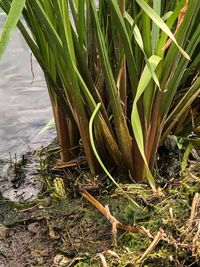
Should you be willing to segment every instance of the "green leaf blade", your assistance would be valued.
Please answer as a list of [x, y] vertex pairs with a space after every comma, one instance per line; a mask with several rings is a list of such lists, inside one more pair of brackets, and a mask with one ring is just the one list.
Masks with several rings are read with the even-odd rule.
[[190, 58], [188, 54], [181, 48], [173, 34], [166, 24], [164, 22], [160, 16], [143, 0], [136, 0], [136, 1], [140, 7], [144, 10], [144, 12], [148, 14], [148, 15], [156, 25], [166, 33], [171, 39], [177, 47], [182, 55], [187, 59], [190, 60]]
[[11, 4], [10, 10], [2, 30], [0, 40], [0, 58], [1, 58], [6, 48], [9, 41], [10, 37], [18, 22], [20, 18], [24, 7], [26, 2], [26, 0], [13, 0]]

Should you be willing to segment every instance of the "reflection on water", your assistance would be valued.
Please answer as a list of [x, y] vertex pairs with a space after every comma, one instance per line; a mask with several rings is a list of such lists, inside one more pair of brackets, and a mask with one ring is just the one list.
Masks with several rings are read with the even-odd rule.
[[[33, 61], [33, 66], [35, 78], [32, 77], [30, 59], [30, 51], [17, 29], [12, 36], [8, 47], [4, 55], [0, 61], [0, 158], [7, 156], [8, 152], [20, 154], [25, 151], [31, 148], [36, 148], [45, 143], [46, 144], [52, 140], [55, 135], [55, 130], [53, 126], [42, 134], [37, 135], [41, 130], [52, 118], [52, 113], [49, 99], [42, 72], [34, 58]], [[4, 17], [0, 15], [0, 29], [2, 28]]]

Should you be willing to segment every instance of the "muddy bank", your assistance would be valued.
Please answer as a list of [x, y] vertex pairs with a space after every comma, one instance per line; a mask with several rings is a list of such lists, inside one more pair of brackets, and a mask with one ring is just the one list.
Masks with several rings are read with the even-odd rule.
[[[71, 167], [57, 164], [57, 155], [58, 149], [54, 144], [37, 152], [37, 161], [34, 154], [28, 154], [20, 160], [2, 165], [0, 187], [2, 194], [0, 198], [0, 267], [51, 267], [62, 266], [69, 267], [106, 266], [133, 267], [143, 266], [148, 267], [162, 266], [167, 267], [195, 267], [200, 266], [200, 194], [200, 164], [197, 160], [194, 162], [190, 161], [190, 166], [181, 176], [177, 174], [177, 168], [174, 172], [174, 177], [166, 177], [158, 180], [160, 187], [157, 194], [153, 193], [150, 187], [145, 184], [120, 184], [124, 191], [141, 206], [143, 210], [137, 210], [119, 189], [114, 188], [106, 176], [94, 177], [87, 173], [84, 165], [76, 164]], [[112, 218], [112, 225], [105, 217], [78, 192], [80, 188], [88, 190], [93, 197], [104, 207], [109, 206]], [[142, 234], [117, 229], [117, 237], [114, 233], [115, 218], [126, 225], [134, 226], [143, 230]], [[15, 202], [8, 200], [8, 196], [15, 196]], [[12, 195], [4, 192], [12, 192], [17, 193]], [[30, 192], [35, 192], [30, 198]], [[20, 190], [23, 194], [19, 194]]]
[[[45, 207], [46, 203], [42, 201], [30, 207], [24, 208], [15, 207], [11, 204], [7, 203], [7, 211], [2, 216], [0, 231], [0, 249], [1, 253], [0, 262], [0, 266], [14, 266], [18, 267], [33, 266], [62, 266], [62, 263], [59, 264], [60, 261], [68, 259], [68, 263], [74, 261], [73, 267], [80, 260], [86, 261], [86, 263], [91, 261], [91, 255], [104, 251], [112, 246], [111, 232], [109, 223], [94, 209], [87, 202], [80, 200], [66, 201], [60, 201], [56, 203], [48, 203], [49, 206]], [[65, 264], [64, 266], [69, 266]], [[9, 204], [10, 206], [8, 211]]]
[[26, 201], [31, 201], [37, 198], [40, 192], [42, 191], [44, 182], [40, 174], [40, 166], [38, 161], [34, 152], [24, 154], [21, 158], [11, 158], [8, 160], [1, 160], [0, 165], [0, 192], [5, 199], [8, 199], [14, 202], [18, 202], [23, 203]]
[[142, 229], [146, 229], [146, 234], [139, 234], [117, 230], [117, 246], [114, 242], [111, 224], [89, 203], [79, 195], [74, 199], [70, 198], [61, 200], [54, 200], [47, 195], [25, 206], [21, 204], [16, 205], [1, 198], [0, 255], [0, 266], [9, 267], [42, 266], [46, 267], [55, 266], [106, 266], [105, 261], [110, 266], [128, 267], [137, 266], [153, 267], [157, 266], [174, 267], [190, 266], [197, 267], [200, 263], [200, 198], [198, 193], [200, 189], [200, 182], [199, 163], [188, 170], [184, 177], [177, 179], [172, 179], [166, 183], [160, 196], [153, 194], [148, 185], [122, 185], [125, 191], [137, 201], [144, 208], [146, 212], [137, 212], [118, 190], [113, 191], [112, 195], [94, 194], [95, 198], [104, 205], [108, 204], [112, 215], [123, 223], [134, 225]]

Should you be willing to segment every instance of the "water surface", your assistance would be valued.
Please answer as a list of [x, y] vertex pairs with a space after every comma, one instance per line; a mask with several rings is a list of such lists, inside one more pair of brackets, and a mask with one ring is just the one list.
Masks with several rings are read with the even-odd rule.
[[[39, 147], [42, 144], [48, 144], [55, 136], [55, 130], [53, 126], [46, 131], [40, 134], [41, 129], [52, 119], [52, 113], [49, 99], [42, 72], [35, 59], [32, 60], [35, 79], [34, 80], [31, 70], [31, 53], [23, 38], [17, 29], [13, 34], [5, 53], [3, 57], [0, 61], [0, 158], [7, 157], [8, 152], [19, 155], [30, 149]], [[0, 16], [0, 28], [1, 30], [5, 18], [4, 16]]]

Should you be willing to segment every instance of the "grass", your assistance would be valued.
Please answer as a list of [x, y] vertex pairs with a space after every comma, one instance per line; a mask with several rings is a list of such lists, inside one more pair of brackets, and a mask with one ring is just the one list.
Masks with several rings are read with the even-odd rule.
[[[157, 150], [169, 134], [177, 135], [190, 145], [199, 144], [199, 139], [190, 140], [187, 136], [193, 131], [198, 132], [200, 117], [199, 106], [200, 80], [199, 73], [200, 57], [198, 52], [200, 43], [200, 27], [198, 21], [200, 10], [199, 0], [161, 1], [149, 1], [139, 0], [129, 1], [101, 0], [97, 6], [93, 0], [71, 1], [30, 0], [22, 1], [0, 0], [0, 6], [8, 17], [1, 34], [0, 55], [2, 55], [14, 27], [18, 27], [43, 70], [52, 105], [57, 132], [59, 147], [48, 149], [47, 159], [43, 159], [42, 152], [37, 154], [41, 159], [41, 170], [48, 189], [48, 202], [41, 200], [33, 207], [39, 210], [33, 215], [45, 218], [51, 218], [54, 222], [54, 233], [49, 225], [47, 231], [52, 239], [58, 236], [62, 242], [56, 241], [56, 247], [63, 256], [72, 246], [76, 253], [73, 258], [75, 266], [95, 266], [103, 265], [136, 266], [179, 266], [198, 265], [199, 253], [199, 165], [185, 169], [189, 151], [184, 154], [182, 176], [165, 181], [165, 187], [159, 190], [159, 177], [154, 170], [157, 160]], [[68, 199], [72, 197], [79, 197], [80, 187], [98, 190], [96, 206], [114, 226], [116, 220], [145, 230], [145, 234], [118, 231], [118, 238], [112, 239], [113, 230], [109, 223], [85, 201]], [[90, 250], [94, 252], [89, 255], [80, 255]], [[111, 214], [105, 212], [108, 203]], [[142, 182], [148, 180], [151, 188]], [[15, 212], [12, 220], [18, 220]], [[87, 166], [86, 161], [90, 171], [86, 176]], [[55, 161], [49, 161], [53, 154]], [[100, 243], [101, 250], [97, 251]], [[113, 241], [117, 242], [114, 247]]]
[[[199, 232], [198, 201], [199, 182], [198, 175], [193, 174], [192, 178], [178, 178], [165, 183], [165, 187], [161, 189], [155, 169], [158, 149], [169, 135], [173, 134], [184, 139], [189, 145], [183, 157], [182, 173], [184, 173], [190, 148], [200, 142], [198, 138], [191, 142], [187, 135], [193, 131], [198, 133], [200, 117], [199, 107], [200, 79], [199, 75], [200, 57], [198, 52], [200, 43], [200, 27], [198, 21], [200, 10], [199, 0], [162, 1], [158, 0], [149, 1], [141, 0], [128, 1], [122, 0], [101, 0], [97, 5], [94, 0], [71, 1], [32, 0], [20, 1], [0, 0], [0, 6], [8, 16], [2, 31], [0, 42], [0, 55], [2, 55], [14, 27], [18, 27], [43, 71], [52, 105], [59, 146], [48, 150], [47, 160], [41, 160], [41, 168], [50, 198], [57, 201], [62, 200], [66, 204], [69, 198], [80, 194], [100, 211], [112, 225], [112, 231], [105, 222], [110, 236], [109, 242], [114, 242], [114, 252], [108, 252], [107, 247], [100, 254], [81, 259], [75, 258], [76, 266], [87, 266], [85, 262], [100, 263], [117, 261], [122, 266], [140, 265], [153, 266], [154, 263], [165, 266], [174, 266], [174, 264], [193, 264], [199, 257], [198, 242]], [[107, 197], [100, 201], [92, 197], [88, 191], [92, 189], [108, 191]], [[130, 231], [117, 238], [117, 228], [126, 229], [130, 223], [129, 229], [136, 229], [137, 234]], [[63, 235], [75, 247], [77, 241], [71, 239], [63, 228]], [[91, 223], [90, 219], [84, 217], [83, 224], [85, 230]], [[113, 192], [113, 184], [120, 190]], [[89, 169], [90, 174], [86, 178], [85, 171]], [[48, 161], [53, 154], [55, 161]], [[142, 183], [148, 181], [150, 188]], [[77, 213], [78, 219], [81, 213], [78, 209]], [[110, 202], [110, 211], [106, 204]], [[43, 153], [37, 154], [42, 159]], [[188, 263], [185, 256], [189, 256]], [[116, 243], [121, 246], [116, 248]], [[61, 209], [61, 214], [65, 214]]]
[[[103, 0], [96, 4], [92, 1], [59, 1], [53, 2], [49, 0], [19, 1], [0, 0], [0, 7], [9, 14], [1, 35], [1, 56], [16, 23], [38, 62], [43, 69], [52, 105], [59, 143], [61, 148], [61, 161], [67, 162], [78, 156], [80, 152], [79, 141], [81, 139], [91, 173], [97, 174], [104, 170], [117, 169], [118, 173], [128, 174], [136, 181], [148, 179], [152, 189], [157, 190], [152, 173], [156, 160], [157, 149], [162, 141], [172, 132], [184, 134], [184, 124], [189, 132], [197, 127], [195, 123], [199, 121], [199, 113], [192, 113], [193, 124], [191, 125], [188, 111], [199, 94], [200, 79], [198, 73], [200, 58], [198, 54], [200, 28], [197, 22], [199, 14], [199, 7], [198, 0], [190, 1], [151, 1], [137, 0], [130, 2], [112, 0], [108, 2]], [[89, 121], [94, 114], [92, 129], [89, 134]], [[21, 11], [24, 20], [19, 20]], [[183, 126], [178, 125], [180, 120]]]

